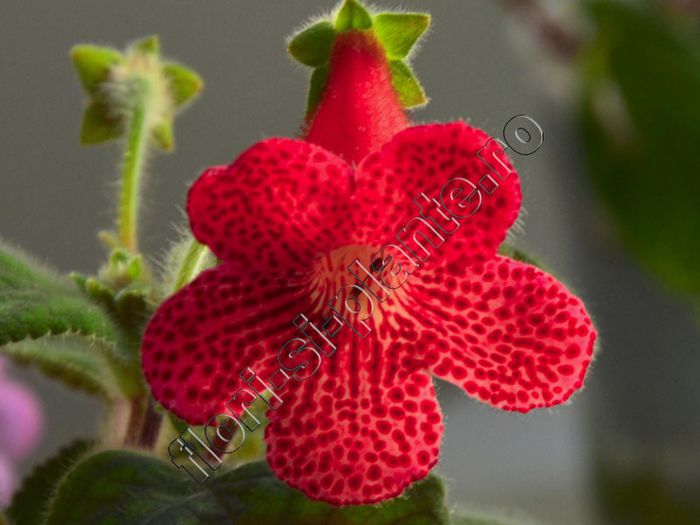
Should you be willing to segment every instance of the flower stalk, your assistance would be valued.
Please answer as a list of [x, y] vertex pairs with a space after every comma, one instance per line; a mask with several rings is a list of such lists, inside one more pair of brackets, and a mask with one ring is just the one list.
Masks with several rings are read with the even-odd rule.
[[137, 80], [131, 112], [126, 140], [121, 177], [121, 189], [118, 219], [118, 234], [122, 245], [135, 254], [138, 250], [138, 217], [141, 189], [149, 143], [149, 113], [152, 105], [151, 88], [148, 82], [144, 80]]

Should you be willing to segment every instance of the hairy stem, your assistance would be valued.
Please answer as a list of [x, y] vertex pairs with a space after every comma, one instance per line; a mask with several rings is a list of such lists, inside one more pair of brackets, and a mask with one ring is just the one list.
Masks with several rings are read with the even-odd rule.
[[122, 245], [133, 252], [137, 252], [137, 226], [141, 188], [149, 141], [149, 107], [151, 103], [148, 82], [142, 80], [134, 91], [134, 100], [132, 104], [128, 133], [126, 141], [121, 178], [121, 190], [118, 221], [118, 234]]

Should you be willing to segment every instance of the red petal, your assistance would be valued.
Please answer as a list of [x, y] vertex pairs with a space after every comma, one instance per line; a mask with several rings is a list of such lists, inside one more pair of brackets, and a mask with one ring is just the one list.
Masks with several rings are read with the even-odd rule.
[[301, 384], [294, 394], [287, 397], [280, 409], [268, 411], [269, 425], [266, 430], [268, 464], [279, 478], [290, 485], [303, 491], [308, 497], [338, 505], [369, 504], [399, 495], [413, 482], [425, 477], [437, 461], [443, 427], [441, 414], [430, 375], [418, 371], [403, 380], [397, 380], [384, 358], [382, 345], [376, 338], [371, 345], [353, 338], [348, 344], [343, 344], [313, 378]]
[[503, 257], [465, 269], [454, 263], [444, 264], [421, 273], [415, 285], [411, 286], [412, 310], [422, 313], [418, 318], [424, 327], [417, 344], [423, 354], [421, 361], [437, 376], [461, 387], [470, 395], [502, 409], [524, 412], [536, 408], [553, 406], [564, 402], [581, 387], [590, 362], [597, 333], [582, 302], [553, 277], [532, 266]]
[[347, 207], [351, 170], [345, 162], [326, 150], [302, 141], [276, 138], [258, 143], [242, 154], [231, 166], [212, 168], [206, 171], [191, 188], [187, 208], [193, 232], [199, 241], [209, 246], [218, 257], [227, 261], [237, 261], [249, 267], [286, 267], [306, 264], [316, 253], [324, 253], [345, 243], [345, 234], [353, 230], [347, 219], [350, 214]]
[[251, 270], [243, 273], [227, 263], [201, 274], [198, 278], [162, 304], [147, 327], [142, 346], [142, 362], [145, 375], [157, 400], [176, 415], [192, 424], [205, 424], [212, 416], [225, 412], [225, 404], [237, 390], [245, 385], [238, 375], [248, 367], [253, 368], [259, 375], [267, 377], [277, 369], [277, 351], [293, 330], [291, 321], [303, 302], [303, 293], [298, 286], [293, 286], [281, 279]]
[[[355, 209], [359, 240], [371, 244], [390, 243], [411, 218], [416, 217], [421, 211], [413, 201], [422, 193], [440, 203], [440, 193], [446, 183], [453, 178], [464, 178], [477, 187], [481, 183], [491, 192], [491, 196], [483, 189], [478, 190], [482, 200], [478, 210], [465, 203], [466, 208], [460, 208], [448, 197], [458, 188], [451, 186], [445, 190], [445, 204], [462, 215], [473, 214], [458, 221], [461, 225], [454, 233], [454, 237], [442, 245], [439, 256], [442, 260], [458, 260], [464, 265], [492, 258], [517, 217], [521, 202], [520, 184], [517, 174], [510, 166], [498, 144], [485, 133], [462, 122], [414, 127], [398, 134], [377, 153], [366, 158], [358, 168], [356, 174], [357, 187]], [[487, 151], [494, 153], [507, 164], [511, 174], [503, 173], [504, 181], [500, 179], [477, 154], [488, 143]], [[479, 197], [470, 185], [462, 184], [470, 190], [463, 192], [462, 199], [474, 191], [474, 204]], [[425, 213], [426, 217], [440, 217], [434, 209]], [[499, 186], [494, 188], [491, 181], [497, 181]], [[443, 232], [442, 237], [446, 239], [450, 234]], [[423, 208], [429, 208], [422, 200]]]

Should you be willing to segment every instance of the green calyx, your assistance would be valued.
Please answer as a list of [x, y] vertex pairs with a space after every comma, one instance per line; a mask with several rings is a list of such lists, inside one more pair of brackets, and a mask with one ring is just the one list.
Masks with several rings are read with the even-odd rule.
[[372, 14], [357, 0], [346, 0], [337, 11], [333, 20], [326, 20], [317, 22], [298, 33], [289, 41], [288, 50], [292, 57], [303, 64], [314, 68], [310, 86], [307, 115], [312, 114], [320, 101], [328, 78], [328, 71], [333, 45], [337, 36], [342, 33], [353, 31], [372, 31], [385, 52], [392, 74], [392, 83], [404, 108], [409, 109], [425, 105], [428, 100], [423, 89], [410, 66], [408, 60], [417, 43], [427, 33], [431, 20], [430, 15], [421, 13], [384, 13]]
[[177, 63], [162, 61], [160, 57], [160, 45], [157, 37], [152, 36], [135, 43], [123, 53], [114, 49], [90, 45], [78, 45], [72, 49], [71, 56], [81, 84], [90, 98], [84, 113], [81, 132], [81, 143], [85, 145], [97, 144], [124, 136], [127, 130], [129, 119], [135, 105], [143, 104], [148, 106], [147, 122], [151, 140], [162, 150], [170, 151], [174, 144], [173, 123], [175, 114], [196, 96], [203, 89], [203, 81], [195, 72]]

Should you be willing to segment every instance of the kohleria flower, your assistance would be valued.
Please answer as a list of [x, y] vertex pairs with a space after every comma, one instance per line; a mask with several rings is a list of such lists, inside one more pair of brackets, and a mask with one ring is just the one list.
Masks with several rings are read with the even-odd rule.
[[[373, 19], [356, 1], [348, 0], [338, 14], [335, 27], [323, 22], [311, 28], [291, 47], [316, 68], [303, 140], [273, 138], [256, 144], [229, 165], [207, 169], [190, 190], [187, 209], [193, 233], [223, 261], [166, 301], [151, 320], [143, 342], [143, 367], [156, 399], [191, 424], [203, 424], [226, 410], [229, 399], [244, 383], [239, 374], [249, 368], [269, 383], [289, 376], [278, 396], [284, 401], [269, 413], [266, 434], [268, 463], [278, 477], [312, 497], [340, 505], [376, 502], [400, 494], [411, 482], [425, 477], [438, 460], [443, 425], [431, 375], [455, 383], [471, 396], [500, 409], [525, 412], [562, 403], [581, 387], [590, 361], [596, 333], [582, 303], [554, 278], [535, 267], [496, 254], [519, 211], [522, 193], [514, 170], [491, 195], [484, 193], [480, 209], [469, 217], [459, 187], [448, 193], [444, 206], [437, 201], [444, 183], [456, 177], [478, 184], [490, 171], [476, 154], [490, 139], [485, 133], [462, 122], [411, 127], [404, 109], [423, 92], [402, 60], [421, 32], [421, 15], [376, 15]], [[328, 43], [328, 53], [313, 47], [313, 41]], [[495, 153], [510, 167], [500, 148]]]

